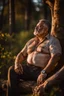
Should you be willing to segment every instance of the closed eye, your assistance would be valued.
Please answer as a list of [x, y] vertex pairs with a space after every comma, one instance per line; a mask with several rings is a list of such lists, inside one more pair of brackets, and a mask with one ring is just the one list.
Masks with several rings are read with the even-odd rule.
[[36, 25], [35, 30], [40, 31], [43, 29], [43, 26], [37, 26]]

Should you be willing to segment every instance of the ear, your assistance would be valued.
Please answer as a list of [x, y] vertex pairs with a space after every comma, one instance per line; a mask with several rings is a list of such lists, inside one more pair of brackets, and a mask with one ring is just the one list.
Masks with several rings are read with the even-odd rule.
[[48, 32], [48, 26], [46, 26], [45, 29], [46, 32]]

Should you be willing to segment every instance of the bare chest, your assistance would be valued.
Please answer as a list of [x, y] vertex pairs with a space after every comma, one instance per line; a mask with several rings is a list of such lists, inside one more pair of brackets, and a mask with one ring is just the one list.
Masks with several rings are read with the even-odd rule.
[[47, 40], [45, 41], [40, 43], [34, 42], [36, 41], [32, 42], [33, 43], [29, 45], [27, 49], [27, 53], [30, 54], [35, 51], [37, 51], [39, 53], [45, 54], [43, 53], [47, 54], [51, 53], [49, 51], [49, 40]]

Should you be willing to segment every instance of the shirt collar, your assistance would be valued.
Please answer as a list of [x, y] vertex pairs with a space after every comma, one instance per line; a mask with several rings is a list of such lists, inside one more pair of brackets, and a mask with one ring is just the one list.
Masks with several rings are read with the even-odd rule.
[[50, 34], [47, 34], [46, 37], [48, 40], [50, 38]]

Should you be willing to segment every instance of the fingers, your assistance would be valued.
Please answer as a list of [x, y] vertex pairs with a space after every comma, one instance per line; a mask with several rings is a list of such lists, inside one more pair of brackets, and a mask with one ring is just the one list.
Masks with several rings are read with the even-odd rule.
[[39, 85], [41, 86], [36, 86], [33, 93], [34, 95], [32, 96], [43, 96], [44, 94], [43, 85]]
[[47, 75], [45, 72], [45, 74], [41, 74], [38, 76], [37, 83], [39, 85], [44, 82], [45, 79]]
[[38, 79], [37, 80], [37, 85], [40, 85], [42, 82], [42, 80]]
[[37, 95], [38, 93], [38, 86], [36, 86], [33, 91], [33, 96], [39, 96]]
[[41, 85], [35, 87], [33, 92], [33, 96], [45, 96], [46, 92], [45, 94], [45, 87], [47, 86], [48, 82], [46, 80], [43, 84], [39, 84]]
[[19, 67], [15, 69], [14, 69], [16, 73], [20, 75], [23, 74], [23, 69], [21, 65], [20, 67]]
[[39, 84], [39, 76], [37, 79], [37, 84]]
[[23, 68], [21, 64], [20, 69], [21, 73], [23, 73]]
[[44, 80], [42, 75], [39, 75], [37, 81], [37, 85], [39, 85], [44, 82], [42, 81]]
[[20, 75], [21, 73], [22, 72], [18, 69], [15, 69], [15, 72]]
[[42, 77], [38, 76], [37, 83], [38, 86], [41, 82], [41, 78]]

